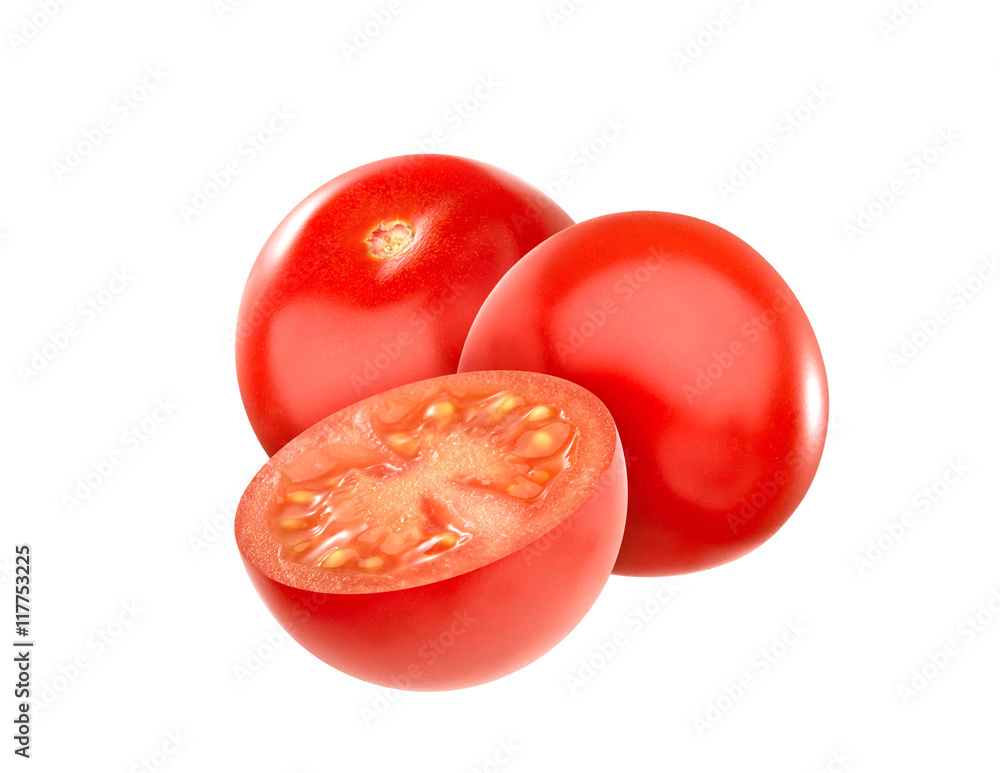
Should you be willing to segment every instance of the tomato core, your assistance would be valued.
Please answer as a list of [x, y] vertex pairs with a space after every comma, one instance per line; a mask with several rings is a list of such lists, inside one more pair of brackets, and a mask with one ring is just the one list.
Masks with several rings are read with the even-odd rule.
[[369, 254], [376, 260], [385, 260], [396, 256], [408, 247], [414, 239], [415, 229], [410, 223], [401, 220], [383, 221], [371, 231], [367, 240]]

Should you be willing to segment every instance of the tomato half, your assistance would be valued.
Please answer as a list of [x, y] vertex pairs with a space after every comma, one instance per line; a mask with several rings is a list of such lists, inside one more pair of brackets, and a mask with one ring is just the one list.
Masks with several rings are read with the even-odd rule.
[[607, 581], [620, 546], [626, 511], [626, 479], [621, 447], [611, 415], [596, 397], [577, 385], [545, 375], [519, 372], [486, 372], [444, 376], [387, 391], [329, 416], [283, 447], [257, 474], [242, 499], [234, 519], [237, 543], [253, 585], [279, 623], [310, 652], [341, 671], [383, 686], [424, 690], [460, 688], [492, 680], [520, 668], [549, 650], [579, 622]]
[[268, 455], [320, 419], [363, 398], [406, 383], [455, 372], [464, 338], [480, 304], [505, 271], [535, 245], [573, 222], [552, 200], [525, 182], [493, 166], [459, 157], [427, 154], [392, 158], [365, 165], [338, 177], [311, 194], [286, 217], [265, 244], [250, 273], [241, 302], [236, 335], [236, 359], [240, 391], [253, 429]]
[[460, 370], [517, 369], [548, 373], [576, 382], [596, 394], [612, 411], [625, 449], [630, 488], [627, 526], [615, 573], [629, 575], [659, 575], [691, 572], [727, 562], [752, 550], [774, 534], [802, 500], [818, 467], [829, 417], [827, 381], [819, 346], [804, 311], [780, 275], [750, 246], [722, 228], [692, 217], [656, 212], [630, 212], [599, 217], [568, 228], [540, 245], [508, 272], [491, 293], [474, 322], [461, 359]]

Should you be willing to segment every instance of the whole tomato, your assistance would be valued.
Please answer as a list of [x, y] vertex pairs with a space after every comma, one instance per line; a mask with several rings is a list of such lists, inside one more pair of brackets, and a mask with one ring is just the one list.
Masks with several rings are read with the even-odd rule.
[[818, 343], [804, 311], [783, 279], [755, 250], [726, 230], [696, 218], [659, 212], [630, 212], [599, 217], [573, 226], [548, 239], [512, 268], [491, 292], [473, 324], [462, 355], [460, 370], [519, 369], [556, 375], [584, 386], [607, 404], [619, 428], [628, 466], [629, 500], [626, 531], [614, 572], [629, 575], [660, 575], [690, 572], [727, 562], [750, 551], [775, 533], [802, 500], [818, 468], [828, 420], [828, 384]]
[[429, 154], [397, 157], [368, 164], [337, 177], [308, 196], [279, 225], [264, 246], [250, 272], [240, 305], [236, 339], [236, 364], [241, 395], [253, 429], [268, 455], [328, 414], [388, 388], [455, 371], [468, 328], [490, 289], [519, 258], [546, 238], [573, 223], [569, 216], [543, 193], [499, 168], [459, 157]]

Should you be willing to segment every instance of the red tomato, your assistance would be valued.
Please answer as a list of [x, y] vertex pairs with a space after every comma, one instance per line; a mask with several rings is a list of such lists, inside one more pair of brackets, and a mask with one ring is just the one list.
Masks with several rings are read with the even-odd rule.
[[604, 216], [575, 225], [550, 238], [513, 267], [492, 291], [475, 320], [462, 355], [460, 370], [517, 369], [553, 374], [578, 383], [597, 395], [610, 409], [620, 431], [628, 466], [629, 502], [626, 532], [614, 572], [629, 575], [659, 575], [689, 572], [724, 563], [745, 554], [773, 535], [798, 505], [814, 477], [823, 447], [828, 417], [827, 381], [820, 350], [804, 311], [780, 275], [751, 247], [722, 228], [691, 217], [657, 212], [632, 212]]
[[528, 664], [551, 648], [577, 624], [607, 582], [621, 543], [627, 500], [624, 461], [612, 416], [596, 397], [574, 384], [544, 375], [519, 372], [485, 372], [445, 376], [393, 389], [331, 415], [283, 447], [257, 474], [242, 499], [235, 517], [236, 541], [253, 584], [278, 622], [310, 652], [345, 673], [385, 686], [423, 690], [461, 688], [495, 679]]
[[300, 432], [336, 410], [392, 387], [455, 371], [465, 336], [482, 301], [508, 268], [543, 239], [573, 223], [569, 216], [545, 195], [518, 178], [490, 165], [446, 155], [413, 155], [374, 162], [339, 176], [310, 195], [283, 220], [259, 254], [245, 287], [238, 318], [236, 356], [240, 390], [251, 424], [269, 456]]

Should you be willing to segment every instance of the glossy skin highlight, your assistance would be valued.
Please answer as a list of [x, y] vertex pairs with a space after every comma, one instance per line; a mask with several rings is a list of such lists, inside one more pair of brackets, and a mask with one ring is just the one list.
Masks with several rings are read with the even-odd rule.
[[544, 242], [510, 270], [490, 294], [476, 318], [463, 351], [459, 371], [495, 368], [529, 370], [559, 376], [584, 386], [606, 403], [617, 423], [625, 451], [629, 480], [628, 520], [615, 574], [657, 576], [697, 571], [730, 561], [761, 545], [781, 527], [802, 500], [817, 470], [825, 439], [828, 417], [828, 386], [819, 344], [802, 308], [778, 273], [751, 247], [724, 229], [691, 217], [659, 212], [629, 212], [600, 217], [575, 225]]

